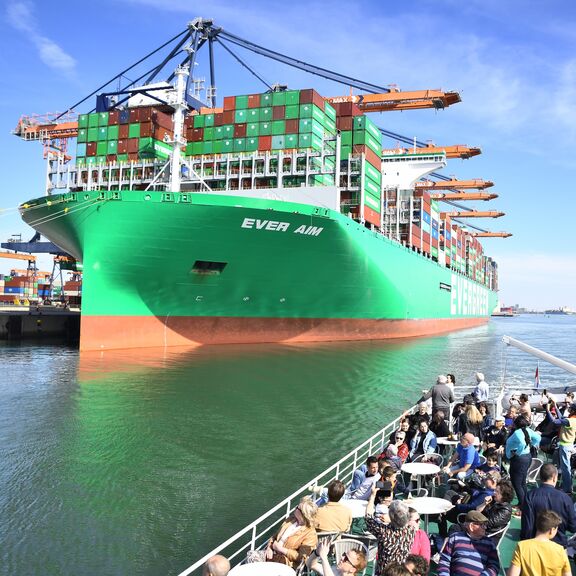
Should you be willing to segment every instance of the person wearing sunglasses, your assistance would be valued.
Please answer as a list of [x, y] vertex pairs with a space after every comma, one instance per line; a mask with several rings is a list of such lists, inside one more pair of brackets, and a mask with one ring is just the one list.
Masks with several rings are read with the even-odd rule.
[[361, 573], [365, 570], [367, 563], [366, 553], [361, 548], [354, 548], [341, 554], [335, 567], [330, 565], [328, 556], [330, 545], [327, 539], [321, 540], [316, 550], [316, 556], [309, 565], [309, 568], [321, 576], [350, 576]]
[[417, 555], [424, 558], [429, 563], [431, 556], [431, 549], [429, 536], [420, 526], [421, 516], [414, 508], [409, 507], [408, 509], [410, 516], [409, 524], [413, 526], [416, 530], [414, 538], [414, 541], [410, 550], [410, 555]]

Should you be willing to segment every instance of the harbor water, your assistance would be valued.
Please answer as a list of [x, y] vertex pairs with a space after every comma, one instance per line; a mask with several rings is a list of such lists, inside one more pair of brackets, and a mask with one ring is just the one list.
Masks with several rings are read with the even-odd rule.
[[[176, 575], [205, 553], [247, 524], [410, 406], [439, 373], [454, 373], [459, 384], [472, 384], [474, 371], [483, 371], [489, 384], [500, 383], [506, 365], [506, 380], [518, 389], [533, 387], [537, 360], [500, 343], [505, 333], [571, 362], [576, 362], [576, 316], [525, 316], [493, 319], [487, 326], [432, 338], [399, 341], [305, 345], [267, 345], [207, 347], [190, 350], [119, 352], [80, 355], [76, 349], [57, 344], [0, 344], [2, 375], [0, 386], [0, 575]], [[541, 387], [576, 385], [576, 378], [540, 362]]]

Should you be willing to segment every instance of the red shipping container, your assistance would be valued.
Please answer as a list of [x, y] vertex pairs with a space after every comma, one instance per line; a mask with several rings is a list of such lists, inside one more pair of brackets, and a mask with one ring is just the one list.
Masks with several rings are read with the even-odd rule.
[[324, 98], [313, 89], [306, 89], [300, 91], [300, 104], [313, 104], [319, 107], [324, 112], [325, 103]]
[[285, 133], [288, 134], [297, 134], [299, 131], [299, 120], [297, 119], [288, 119], [285, 123]]
[[272, 142], [272, 136], [259, 136], [258, 143], [258, 149], [263, 151], [267, 151], [271, 150]]
[[149, 106], [147, 107], [143, 107], [136, 109], [138, 110], [137, 115], [139, 123], [140, 122], [148, 122], [152, 121], [153, 113], [153, 108]]
[[118, 125], [119, 123], [119, 111], [117, 110], [113, 110], [109, 112], [108, 124], [111, 125]]
[[190, 140], [190, 141], [195, 142], [202, 142], [204, 138], [204, 129], [202, 128], [195, 128], [192, 130], [192, 134]]
[[285, 118], [285, 106], [273, 106], [272, 109], [272, 119], [275, 120], [281, 120]]
[[350, 102], [343, 102], [338, 104], [338, 108], [337, 113], [338, 116], [356, 116], [364, 114], [354, 103]]
[[129, 135], [129, 125], [127, 124], [121, 124], [119, 127], [119, 138], [122, 139], [127, 139]]
[[190, 127], [193, 127], [194, 123], [195, 113], [194, 115], [190, 114], [191, 115], [186, 116], [184, 120], [184, 128], [187, 129]]
[[139, 138], [129, 138], [127, 141], [127, 150], [129, 154], [132, 153], [136, 153], [137, 155], [139, 148]]
[[96, 156], [97, 150], [97, 142], [88, 142], [86, 146], [86, 155], [89, 156]]
[[140, 125], [140, 137], [142, 138], [147, 137], [151, 137], [153, 132], [153, 125], [151, 121], [145, 121], [147, 122], [142, 122]]
[[241, 123], [239, 124], [235, 124], [234, 127], [234, 137], [237, 138], [242, 138], [246, 137], [247, 128], [247, 124], [245, 123]]
[[371, 165], [381, 171], [381, 158], [371, 150], [371, 149], [364, 145], [353, 145], [353, 154], [365, 154], [366, 161], [368, 161]]
[[[225, 96], [223, 102], [223, 107], [224, 111], [234, 111], [236, 107], [235, 100], [235, 96]], [[231, 122], [226, 122], [229, 123], [233, 123]]]
[[430, 233], [423, 231], [422, 235], [423, 239], [423, 242], [429, 244], [430, 242]]
[[157, 140], [158, 140], [166, 142], [172, 140], [173, 140], [173, 132], [170, 130], [163, 127], [158, 127], [154, 130], [153, 135], [153, 137]]
[[337, 129], [345, 131], [349, 131], [353, 130], [353, 117], [351, 116], [339, 116], [336, 121]]
[[254, 94], [248, 96], [248, 108], [259, 108], [260, 106], [260, 94]]
[[129, 111], [129, 122], [132, 123], [136, 123], [138, 122], [139, 114], [138, 108], [131, 108]]
[[107, 154], [106, 157], [107, 162], [111, 163], [115, 163], [117, 159], [117, 158], [116, 154]]
[[380, 222], [381, 218], [379, 213], [375, 211], [371, 208], [365, 205], [364, 206], [364, 217], [366, 221], [377, 226], [380, 226]]
[[153, 114], [152, 119], [157, 125], [164, 128], [168, 130], [173, 130], [173, 120], [171, 115], [161, 111], [155, 110]]
[[235, 116], [235, 114], [234, 110], [225, 110], [223, 113], [223, 123], [224, 125], [229, 124], [234, 124]]
[[129, 161], [133, 162], [137, 162], [139, 160], [138, 155], [137, 153], [128, 153], [128, 157]]
[[226, 123], [224, 121], [224, 117], [223, 113], [216, 113], [214, 116], [214, 126], [219, 127], [217, 126], [222, 126]]
[[128, 141], [127, 139], [120, 139], [122, 140], [118, 140], [117, 147], [117, 153], [120, 154], [126, 154], [128, 151], [127, 147]]

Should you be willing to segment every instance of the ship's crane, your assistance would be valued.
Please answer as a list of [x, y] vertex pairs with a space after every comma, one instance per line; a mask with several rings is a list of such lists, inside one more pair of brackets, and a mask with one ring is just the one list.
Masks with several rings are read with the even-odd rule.
[[505, 232], [471, 232], [470, 235], [474, 237], [499, 237], [504, 238], [511, 237], [513, 233]]
[[487, 201], [498, 198], [498, 194], [490, 193], [474, 192], [470, 193], [461, 191], [453, 191], [455, 192], [438, 193], [434, 193], [430, 194], [431, 199], [449, 201], [463, 200], [466, 201], [477, 201], [475, 200]]
[[429, 90], [409, 91], [403, 92], [397, 89], [393, 89], [387, 93], [365, 94], [345, 96], [329, 97], [324, 99], [330, 103], [340, 103], [351, 102], [355, 104], [364, 112], [376, 112], [419, 109], [426, 109], [430, 108], [441, 109], [461, 101], [460, 95], [456, 92], [444, 92], [440, 90]]
[[505, 215], [505, 213], [497, 211], [488, 211], [466, 210], [461, 211], [443, 212], [441, 214], [441, 219], [446, 219], [446, 217], [455, 218], [497, 218]]
[[36, 256], [29, 254], [24, 254], [8, 252], [0, 252], [0, 258], [23, 260], [27, 261], [31, 263], [36, 261]]
[[415, 183], [417, 189], [437, 190], [458, 189], [473, 189], [482, 190], [493, 186], [495, 184], [491, 181], [486, 181], [481, 179], [461, 180], [450, 179], [450, 180], [435, 181], [429, 180], [423, 180]]
[[411, 154], [415, 153], [422, 154], [428, 153], [432, 154], [437, 153], [445, 153], [447, 158], [452, 159], [468, 159], [474, 156], [481, 154], [481, 148], [464, 145], [438, 146], [430, 144], [416, 148], [401, 147], [392, 149], [387, 149], [383, 150], [383, 155], [402, 154]]

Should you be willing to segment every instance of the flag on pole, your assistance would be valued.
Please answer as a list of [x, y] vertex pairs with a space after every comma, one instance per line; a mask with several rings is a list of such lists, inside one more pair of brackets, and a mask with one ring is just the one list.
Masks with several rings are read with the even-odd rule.
[[535, 385], [536, 389], [538, 389], [540, 385], [539, 370], [539, 362], [538, 362], [535, 373]]

